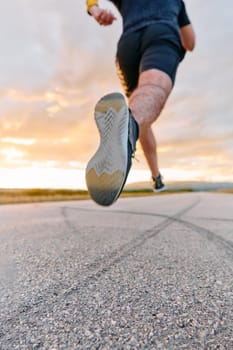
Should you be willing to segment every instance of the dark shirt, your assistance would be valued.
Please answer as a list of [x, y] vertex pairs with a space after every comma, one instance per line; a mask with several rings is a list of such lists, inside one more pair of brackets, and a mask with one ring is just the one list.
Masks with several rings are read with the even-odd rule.
[[181, 0], [108, 0], [115, 4], [122, 16], [123, 22], [123, 31], [124, 33], [132, 31], [137, 30], [151, 24], [159, 22], [166, 23], [171, 26], [172, 26], [177, 30], [181, 27], [191, 23], [186, 11], [184, 2]]

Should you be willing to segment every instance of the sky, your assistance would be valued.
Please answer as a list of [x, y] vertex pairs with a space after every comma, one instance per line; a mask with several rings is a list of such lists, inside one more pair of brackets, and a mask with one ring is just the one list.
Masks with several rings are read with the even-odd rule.
[[[112, 9], [117, 16], [117, 20], [111, 27], [101, 27], [86, 13], [85, 0], [41, 0], [37, 2], [25, 0], [0, 1], [0, 187], [46, 187], [85, 188], [85, 167], [89, 159], [98, 147], [99, 137], [93, 117], [93, 108], [100, 97], [108, 92], [123, 91], [116, 75], [115, 62], [115, 53], [117, 41], [121, 33], [121, 19], [116, 9], [105, 0], [99, 1], [100, 5]], [[185, 3], [196, 33], [197, 45], [194, 52], [187, 54], [178, 71], [175, 87], [159, 119], [153, 126], [158, 145], [160, 169], [166, 181], [181, 180], [224, 181], [232, 181], [233, 169], [233, 48], [232, 44], [233, 32], [233, 0], [222, 0], [219, 7], [219, 0], [186, 0]], [[150, 173], [139, 144], [128, 182], [150, 181]]]

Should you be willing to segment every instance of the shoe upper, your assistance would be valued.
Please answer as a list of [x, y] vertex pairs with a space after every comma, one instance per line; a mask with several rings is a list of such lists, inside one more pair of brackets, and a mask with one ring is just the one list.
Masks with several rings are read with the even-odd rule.
[[160, 174], [156, 177], [152, 177], [153, 185], [154, 190], [157, 191], [162, 191], [166, 189], [165, 184], [163, 183], [161, 174]]

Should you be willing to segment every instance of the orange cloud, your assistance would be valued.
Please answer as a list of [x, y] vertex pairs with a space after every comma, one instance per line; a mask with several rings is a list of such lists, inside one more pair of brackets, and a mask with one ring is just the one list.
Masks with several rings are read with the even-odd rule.
[[[113, 27], [105, 28], [98, 26], [92, 18], [86, 14], [85, 2], [72, 1], [67, 7], [67, 1], [61, 0], [55, 7], [53, 3], [46, 3], [35, 2], [18, 5], [14, 3], [14, 13], [10, 10], [14, 0], [9, 0], [5, 5], [5, 18], [11, 18], [16, 30], [9, 32], [9, 36], [2, 40], [2, 59], [5, 69], [1, 72], [0, 91], [0, 167], [37, 167], [70, 169], [76, 165], [84, 169], [88, 159], [97, 148], [99, 141], [99, 137], [93, 117], [93, 109], [96, 102], [103, 94], [113, 91], [122, 91], [115, 69], [114, 60], [117, 41], [121, 31], [121, 22], [120, 17]], [[162, 114], [153, 127], [158, 141], [160, 164], [165, 173], [181, 171], [188, 176], [188, 172], [192, 171], [193, 176], [224, 176], [232, 173], [233, 156], [232, 95], [232, 85], [233, 79], [231, 65], [233, 50], [229, 44], [232, 24], [231, 18], [224, 13], [220, 19], [217, 5], [208, 0], [199, 17], [200, 1], [187, 0], [187, 5], [194, 23], [198, 41], [197, 47], [194, 53], [188, 55], [179, 68], [175, 87]], [[137, 155], [140, 162], [134, 162], [134, 170], [149, 170], [139, 145]], [[211, 6], [212, 15], [208, 23], [210, 30], [206, 31], [206, 17]], [[8, 28], [3, 18], [0, 24], [0, 31]]]

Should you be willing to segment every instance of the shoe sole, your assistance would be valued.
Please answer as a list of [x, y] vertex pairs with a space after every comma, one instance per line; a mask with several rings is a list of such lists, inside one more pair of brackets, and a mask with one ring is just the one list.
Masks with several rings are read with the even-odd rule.
[[160, 189], [153, 189], [153, 192], [159, 193], [160, 192], [166, 191], [167, 189], [167, 187], [165, 186]]
[[105, 206], [111, 205], [119, 196], [122, 190], [125, 180], [128, 159], [127, 155], [129, 112], [124, 96], [118, 93], [115, 93], [104, 96], [96, 105], [95, 110], [95, 121], [100, 134], [100, 143], [99, 147], [94, 155], [87, 164], [86, 173], [86, 182], [89, 193], [92, 199], [98, 204]]

